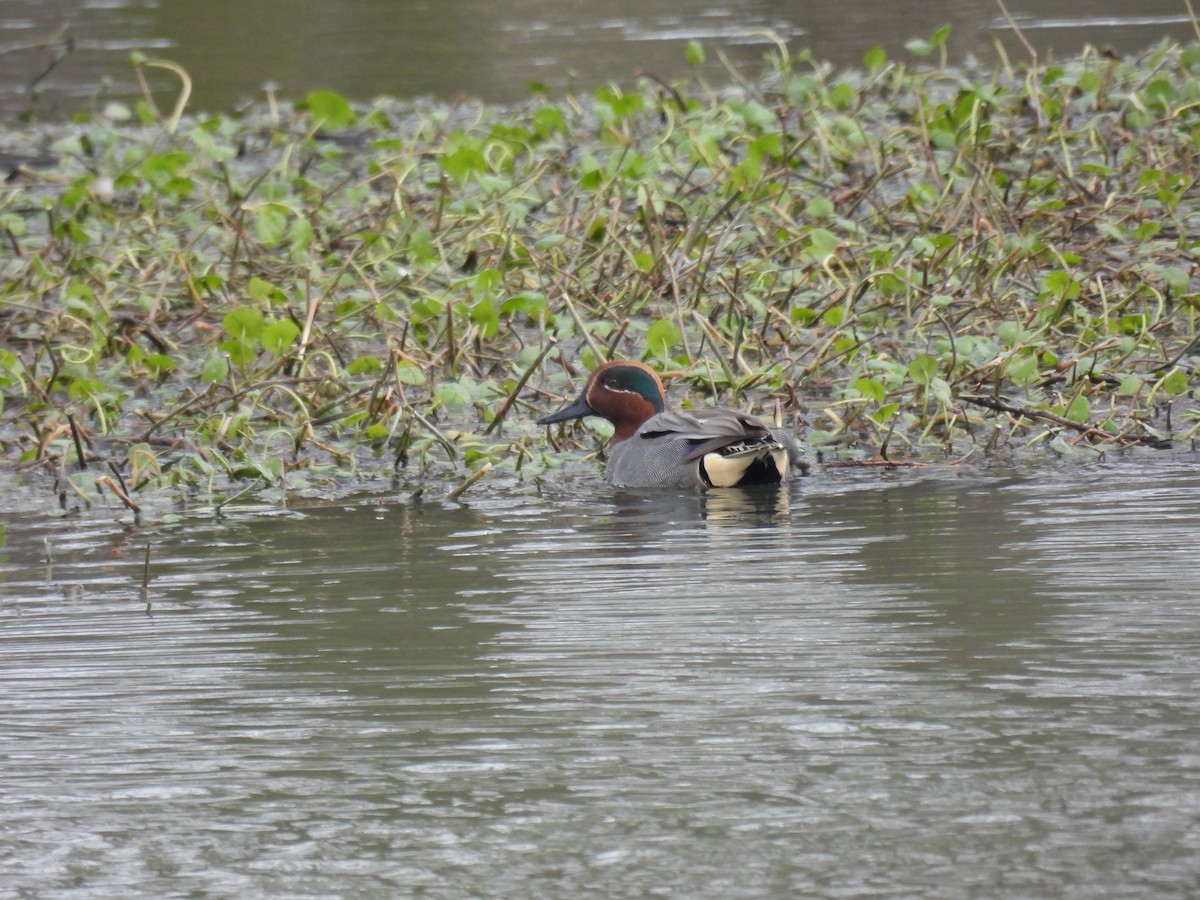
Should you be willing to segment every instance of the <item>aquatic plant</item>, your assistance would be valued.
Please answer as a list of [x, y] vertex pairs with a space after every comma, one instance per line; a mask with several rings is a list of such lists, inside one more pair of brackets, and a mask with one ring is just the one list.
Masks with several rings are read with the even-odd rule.
[[[151, 493], [220, 504], [249, 492], [280, 500], [292, 492], [340, 491], [394, 474], [415, 490], [429, 477], [450, 487], [486, 465], [490, 478], [539, 476], [563, 457], [532, 420], [577, 390], [584, 369], [614, 354], [645, 358], [668, 378], [676, 404], [719, 402], [782, 415], [823, 464], [978, 459], [1190, 443], [1198, 430], [1195, 182], [1200, 141], [1200, 47], [1163, 44], [1132, 60], [1093, 51], [1056, 63], [959, 70], [870, 52], [860, 70], [838, 71], [779, 45], [768, 77], [717, 90], [699, 77], [668, 85], [649, 76], [637, 91], [608, 84], [591, 94], [509, 108], [391, 103], [360, 107], [322, 91], [286, 111], [272, 104], [241, 117], [162, 114], [150, 103], [110, 107], [72, 124], [28, 128], [29, 155], [0, 192], [0, 444], [6, 465], [71, 503], [111, 494], [132, 507]], [[942, 31], [914, 53], [945, 46]]]

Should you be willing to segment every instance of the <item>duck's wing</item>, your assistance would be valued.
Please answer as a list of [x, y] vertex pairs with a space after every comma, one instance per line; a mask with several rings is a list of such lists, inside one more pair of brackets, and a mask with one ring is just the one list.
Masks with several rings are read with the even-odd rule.
[[729, 409], [703, 408], [695, 410], [668, 410], [647, 420], [632, 437], [613, 445], [607, 469], [608, 480], [619, 486], [725, 487], [738, 485], [778, 483], [787, 473], [794, 443], [785, 436], [774, 434], [760, 419]]
[[791, 466], [799, 456], [799, 448], [789, 436], [773, 432], [762, 420], [747, 414], [724, 408], [703, 408], [695, 410], [671, 410], [658, 415], [647, 421], [637, 433], [653, 447], [673, 446], [703, 486], [712, 487], [777, 483], [785, 478]]
[[765, 448], [782, 444], [761, 419], [734, 410], [721, 408], [702, 408], [694, 410], [669, 410], [653, 417], [641, 426], [635, 437], [652, 442], [687, 441], [689, 448], [686, 459], [693, 460], [715, 451], [721, 451], [729, 455], [760, 452]]

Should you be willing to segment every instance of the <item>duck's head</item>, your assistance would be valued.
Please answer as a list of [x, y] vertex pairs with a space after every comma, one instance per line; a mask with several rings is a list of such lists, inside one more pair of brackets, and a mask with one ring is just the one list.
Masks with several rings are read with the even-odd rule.
[[593, 371], [579, 397], [571, 404], [538, 420], [538, 424], [544, 425], [596, 415], [614, 424], [614, 442], [630, 438], [643, 423], [656, 414], [665, 411], [665, 392], [659, 376], [648, 366], [640, 362], [628, 360], [614, 360], [600, 366]]

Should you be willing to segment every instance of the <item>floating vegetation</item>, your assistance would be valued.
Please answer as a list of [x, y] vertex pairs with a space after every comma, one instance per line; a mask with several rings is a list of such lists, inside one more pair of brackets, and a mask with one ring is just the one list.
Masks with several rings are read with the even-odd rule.
[[272, 106], [242, 117], [191, 118], [144, 103], [4, 137], [11, 176], [0, 194], [0, 444], [5, 462], [37, 490], [53, 486], [67, 502], [117, 498], [127, 507], [162, 489], [220, 505], [240, 496], [340, 490], [384, 476], [449, 491], [486, 465], [489, 478], [536, 478], [563, 461], [561, 437], [595, 443], [584, 430], [549, 434], [532, 421], [578, 390], [584, 370], [613, 355], [643, 358], [669, 378], [674, 404], [718, 402], [783, 416], [819, 463], [979, 460], [1190, 444], [1200, 426], [1197, 402], [1196, 182], [1200, 149], [1200, 47], [1161, 45], [1136, 60], [1091, 53], [1053, 65], [961, 70], [868, 54], [861, 70], [836, 71], [779, 46], [769, 78], [719, 91], [701, 80], [620, 89], [509, 108], [382, 103], [359, 109], [334, 93], [314, 92], [292, 111]]

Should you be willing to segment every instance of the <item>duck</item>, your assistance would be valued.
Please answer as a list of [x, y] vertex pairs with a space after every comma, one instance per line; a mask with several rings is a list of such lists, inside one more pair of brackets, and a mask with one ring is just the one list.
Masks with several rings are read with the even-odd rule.
[[617, 488], [721, 488], [778, 484], [784, 481], [800, 450], [790, 438], [772, 431], [762, 419], [730, 408], [709, 407], [686, 410], [668, 409], [662, 380], [651, 367], [639, 361], [620, 359], [601, 364], [591, 373], [580, 395], [570, 404], [537, 420], [541, 426], [597, 415], [615, 426], [605, 472], [606, 480]]

